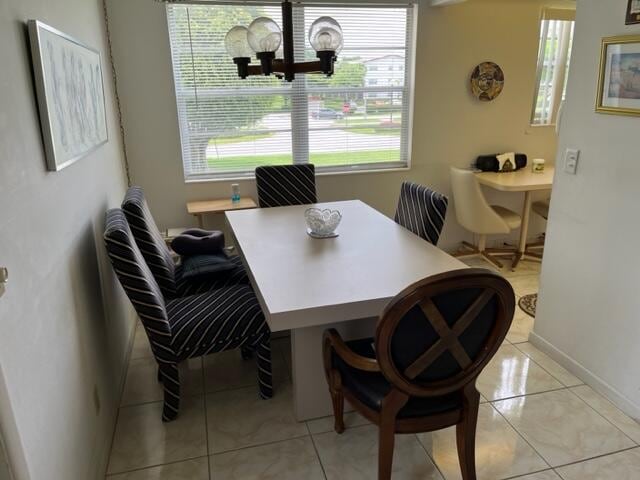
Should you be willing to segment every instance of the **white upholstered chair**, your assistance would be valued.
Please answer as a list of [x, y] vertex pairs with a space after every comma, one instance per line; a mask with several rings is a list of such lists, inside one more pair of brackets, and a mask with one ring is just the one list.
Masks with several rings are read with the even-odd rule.
[[496, 256], [512, 255], [515, 253], [514, 249], [486, 249], [487, 235], [507, 234], [521, 226], [521, 216], [505, 207], [489, 205], [473, 172], [468, 170], [452, 167], [450, 173], [457, 220], [462, 227], [479, 236], [478, 245], [473, 245], [467, 242], [463, 242], [463, 250], [455, 255], [459, 257], [478, 255], [499, 268], [503, 266]]

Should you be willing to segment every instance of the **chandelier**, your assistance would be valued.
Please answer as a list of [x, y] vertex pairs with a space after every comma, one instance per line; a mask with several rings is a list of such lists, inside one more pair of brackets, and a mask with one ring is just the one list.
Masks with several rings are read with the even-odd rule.
[[[290, 82], [294, 80], [296, 73], [319, 73], [331, 76], [334, 71], [334, 64], [343, 45], [343, 36], [341, 27], [335, 19], [327, 16], [321, 17], [314, 21], [309, 30], [309, 42], [317, 53], [318, 61], [295, 62], [294, 55], [294, 47], [292, 3], [288, 0], [282, 2], [282, 16], [283, 26], [282, 31], [275, 21], [266, 17], [256, 18], [248, 27], [236, 26], [229, 30], [225, 38], [225, 48], [237, 66], [239, 77], [243, 79], [253, 75], [269, 75], [273, 74]], [[276, 52], [280, 47], [283, 43], [283, 59], [276, 58]], [[251, 65], [251, 58], [254, 53], [261, 65]]]

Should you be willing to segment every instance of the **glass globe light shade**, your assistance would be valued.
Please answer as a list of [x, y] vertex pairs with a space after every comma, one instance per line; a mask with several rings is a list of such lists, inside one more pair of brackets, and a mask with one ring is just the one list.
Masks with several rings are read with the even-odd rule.
[[258, 17], [250, 25], [248, 29], [248, 43], [255, 53], [268, 52], [276, 52], [280, 46], [282, 39], [282, 33], [277, 23], [271, 19], [266, 17]]
[[248, 28], [241, 26], [236, 26], [229, 30], [225, 37], [224, 43], [227, 53], [233, 58], [252, 58], [253, 52], [248, 42]]
[[317, 52], [330, 51], [338, 53], [342, 49], [343, 43], [343, 35], [341, 27], [337, 21], [330, 17], [325, 16], [317, 19], [311, 26], [309, 32], [309, 40], [311, 45]]

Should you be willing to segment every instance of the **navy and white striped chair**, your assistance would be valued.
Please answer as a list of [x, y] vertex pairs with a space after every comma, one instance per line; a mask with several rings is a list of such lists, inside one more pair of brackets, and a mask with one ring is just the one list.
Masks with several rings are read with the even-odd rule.
[[153, 353], [159, 366], [159, 376], [164, 388], [163, 421], [173, 420], [178, 415], [180, 399], [179, 363], [187, 359], [236, 348], [256, 350], [260, 396], [269, 399], [273, 393], [272, 384], [270, 340], [271, 334], [256, 297], [250, 286], [246, 285], [227, 286], [201, 294], [166, 300], [157, 282], [135, 241], [123, 211], [119, 209], [107, 211], [104, 238], [109, 257], [120, 282], [138, 314], [148, 336]]
[[302, 205], [316, 203], [317, 199], [315, 176], [315, 168], [313, 164], [288, 165], [257, 167], [255, 172], [258, 195], [258, 203], [261, 208], [295, 205]]
[[240, 258], [236, 256], [230, 258], [236, 265], [235, 269], [210, 276], [205, 276], [200, 278], [182, 279], [182, 267], [175, 264], [171, 254], [150, 212], [142, 189], [137, 186], [131, 186], [127, 192], [122, 207], [139, 248], [149, 267], [159, 285], [164, 296], [168, 298], [180, 297], [205, 292], [222, 287], [240, 284], [249, 284], [249, 280]]
[[446, 196], [421, 185], [406, 181], [402, 183], [400, 196], [395, 216], [395, 222], [406, 228], [415, 234], [434, 245], [437, 245], [445, 221], [448, 204], [448, 200]]

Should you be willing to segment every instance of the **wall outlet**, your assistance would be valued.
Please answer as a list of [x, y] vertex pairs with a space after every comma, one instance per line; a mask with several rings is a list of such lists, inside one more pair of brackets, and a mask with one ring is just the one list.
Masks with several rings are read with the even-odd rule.
[[565, 173], [575, 175], [577, 172], [578, 163], [580, 154], [580, 151], [576, 149], [567, 149], [565, 155], [565, 162], [564, 169]]
[[95, 411], [97, 416], [99, 416], [101, 408], [101, 404], [100, 397], [97, 385], [94, 385], [93, 394], [93, 399]]

